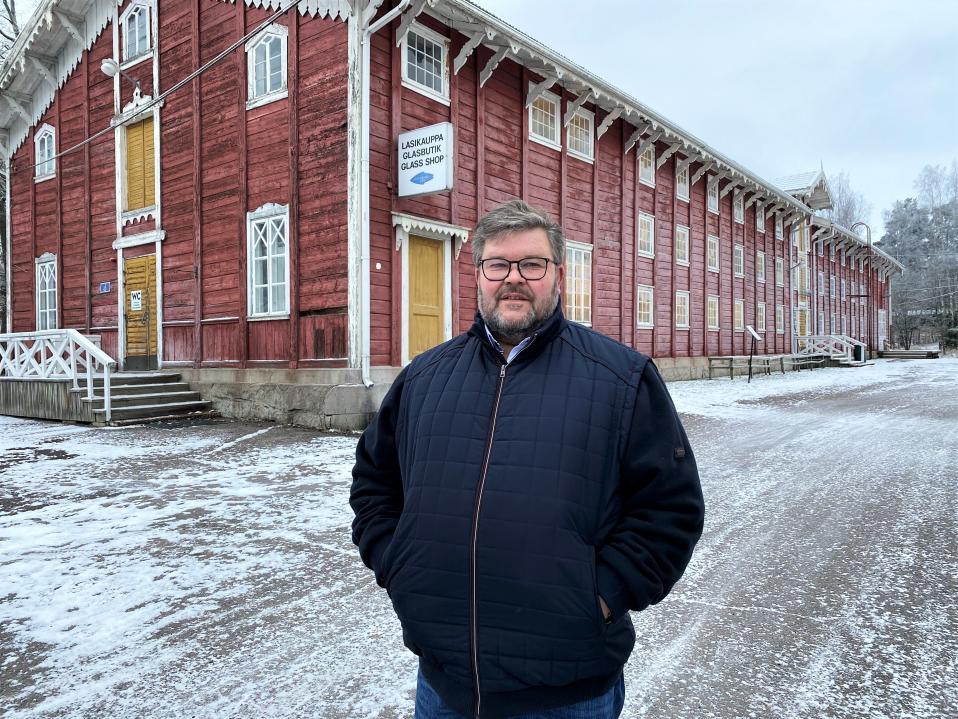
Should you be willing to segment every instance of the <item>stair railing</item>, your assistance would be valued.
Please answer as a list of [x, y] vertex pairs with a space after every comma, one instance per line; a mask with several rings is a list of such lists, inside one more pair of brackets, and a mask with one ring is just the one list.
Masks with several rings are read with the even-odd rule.
[[22, 333], [0, 334], [0, 381], [27, 380], [72, 380], [74, 390], [80, 391], [81, 376], [85, 383], [86, 398], [91, 401], [95, 400], [94, 389], [94, 380], [99, 370], [104, 381], [102, 385], [105, 421], [111, 421], [111, 374], [117, 362], [86, 336], [74, 329], [60, 329]]

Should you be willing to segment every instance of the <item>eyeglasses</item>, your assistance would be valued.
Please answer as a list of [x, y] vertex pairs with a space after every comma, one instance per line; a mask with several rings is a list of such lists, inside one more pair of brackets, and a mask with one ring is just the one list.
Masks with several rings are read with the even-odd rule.
[[516, 265], [519, 273], [525, 280], [538, 280], [543, 278], [547, 272], [548, 264], [553, 261], [547, 258], [537, 257], [527, 257], [514, 262], [501, 258], [492, 258], [481, 260], [479, 265], [485, 278], [490, 281], [503, 281], [510, 275], [512, 265]]

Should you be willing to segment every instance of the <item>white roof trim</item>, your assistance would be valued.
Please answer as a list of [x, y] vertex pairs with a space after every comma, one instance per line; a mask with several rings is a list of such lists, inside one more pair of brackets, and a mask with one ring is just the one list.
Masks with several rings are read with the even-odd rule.
[[392, 227], [397, 228], [396, 249], [400, 249], [404, 240], [412, 233], [420, 232], [430, 237], [443, 239], [448, 238], [455, 242], [455, 256], [458, 258], [462, 244], [469, 241], [470, 229], [402, 213], [392, 213]]

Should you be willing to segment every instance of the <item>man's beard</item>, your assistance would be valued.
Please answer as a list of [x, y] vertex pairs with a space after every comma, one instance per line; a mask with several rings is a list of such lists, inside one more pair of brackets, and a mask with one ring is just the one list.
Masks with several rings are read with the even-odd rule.
[[[505, 284], [491, 297], [484, 297], [481, 291], [478, 292], [478, 304], [480, 315], [493, 335], [500, 343], [515, 347], [525, 338], [535, 333], [552, 315], [559, 301], [558, 278], [555, 278], [552, 293], [537, 299], [527, 287], [509, 284]], [[531, 302], [530, 307], [523, 318], [513, 321], [504, 320], [497, 306], [499, 298], [507, 294], [519, 294]]]

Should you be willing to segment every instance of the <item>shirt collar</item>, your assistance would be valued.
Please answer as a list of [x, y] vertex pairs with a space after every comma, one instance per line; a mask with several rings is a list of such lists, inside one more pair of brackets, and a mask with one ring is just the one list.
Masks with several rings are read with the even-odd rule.
[[[532, 343], [536, 335], [526, 336], [518, 345], [513, 348], [506, 359], [506, 364], [510, 364], [519, 354], [522, 351]], [[495, 338], [489, 329], [488, 325], [484, 325], [489, 340], [499, 353], [504, 356], [503, 349], [501, 345]]]

